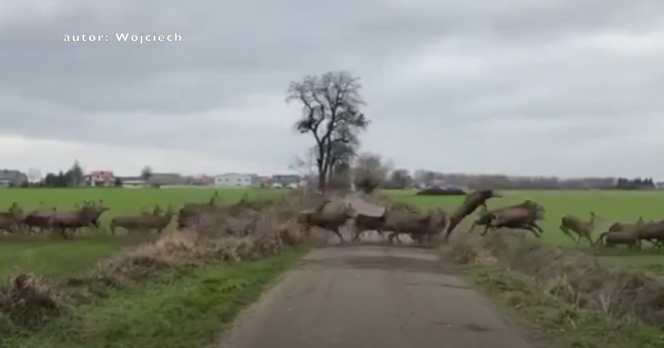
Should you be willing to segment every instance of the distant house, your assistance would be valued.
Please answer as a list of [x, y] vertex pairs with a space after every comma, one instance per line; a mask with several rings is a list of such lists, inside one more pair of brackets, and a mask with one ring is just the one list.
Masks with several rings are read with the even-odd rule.
[[188, 185], [188, 179], [180, 174], [174, 173], [152, 173], [147, 182], [150, 185], [160, 185], [158, 186], [167, 185]]
[[16, 186], [20, 186], [28, 182], [27, 174], [17, 170], [2, 169], [0, 172], [0, 187]]
[[272, 187], [294, 188], [300, 186], [303, 178], [299, 175], [291, 174], [285, 175], [273, 175], [271, 179]]
[[85, 176], [85, 181], [91, 186], [113, 186], [115, 182], [115, 176], [113, 172], [104, 170], [97, 171], [92, 171]]
[[217, 186], [245, 187], [252, 187], [260, 185], [260, 180], [257, 174], [230, 173], [226, 173], [215, 176], [214, 181], [214, 185]]

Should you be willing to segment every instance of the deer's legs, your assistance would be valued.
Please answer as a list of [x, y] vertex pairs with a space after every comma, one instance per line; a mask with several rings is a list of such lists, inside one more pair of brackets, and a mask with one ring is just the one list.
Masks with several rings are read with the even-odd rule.
[[565, 227], [561, 225], [562, 226], [559, 226], [560, 229], [563, 233], [574, 241], [576, 241], [576, 240], [571, 234], [569, 230]]
[[340, 243], [345, 243], [345, 240], [344, 240], [342, 235], [340, 231], [340, 227], [337, 227], [332, 230], [339, 238], [340, 239]]

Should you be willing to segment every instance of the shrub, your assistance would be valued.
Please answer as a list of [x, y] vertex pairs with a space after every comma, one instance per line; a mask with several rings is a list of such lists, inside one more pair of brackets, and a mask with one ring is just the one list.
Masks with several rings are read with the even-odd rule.
[[599, 263], [595, 256], [582, 252], [549, 245], [541, 242], [527, 239], [522, 234], [506, 230], [498, 230], [483, 238], [466, 234], [459, 234], [445, 256], [458, 263], [489, 263], [501, 265], [511, 270], [525, 275], [534, 280], [535, 284], [550, 293], [565, 299], [578, 307], [603, 313], [616, 321], [627, 323], [642, 323], [657, 327], [664, 327], [664, 281], [638, 272], [616, 268], [609, 268]]

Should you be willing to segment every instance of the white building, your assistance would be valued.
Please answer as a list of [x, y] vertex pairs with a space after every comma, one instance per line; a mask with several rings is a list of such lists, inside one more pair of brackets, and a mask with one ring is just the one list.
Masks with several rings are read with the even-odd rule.
[[214, 185], [219, 186], [246, 187], [259, 186], [259, 176], [256, 174], [229, 173], [228, 173], [224, 173], [226, 174], [221, 174], [214, 177]]

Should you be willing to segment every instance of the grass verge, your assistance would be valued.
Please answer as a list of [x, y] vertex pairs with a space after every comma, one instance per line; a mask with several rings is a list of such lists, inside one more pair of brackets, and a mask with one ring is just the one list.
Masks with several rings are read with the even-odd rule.
[[61, 277], [80, 273], [88, 269], [98, 261], [109, 256], [125, 247], [135, 245], [143, 241], [125, 237], [96, 236], [82, 237], [71, 240], [65, 240], [53, 238], [33, 237], [18, 238], [11, 236], [0, 239], [0, 279], [4, 279], [17, 271], [30, 272], [50, 277]]
[[256, 300], [266, 285], [275, 279], [278, 274], [292, 266], [307, 250], [303, 248], [288, 248], [277, 256], [250, 262], [210, 264], [187, 272], [173, 271], [165, 273], [155, 280], [126, 289], [113, 291], [107, 297], [93, 304], [77, 307], [63, 317], [53, 321], [37, 332], [18, 332], [7, 342], [0, 342], [0, 346], [20, 348], [86, 348], [99, 347], [136, 348], [190, 348], [203, 347], [213, 342], [224, 328], [236, 315], [242, 307]]
[[656, 348], [664, 347], [664, 335], [661, 330], [652, 327], [619, 325], [609, 321], [606, 316], [577, 308], [562, 299], [537, 288], [529, 278], [498, 267], [474, 265], [467, 265], [462, 267], [462, 274], [478, 287], [480, 291], [493, 300], [500, 307], [511, 315], [519, 325], [534, 333], [537, 337], [553, 343], [560, 347], [581, 348], [623, 348], [627, 347]]

